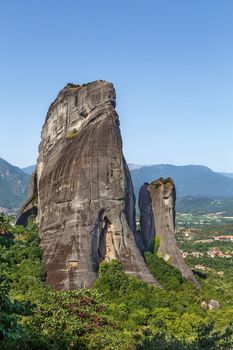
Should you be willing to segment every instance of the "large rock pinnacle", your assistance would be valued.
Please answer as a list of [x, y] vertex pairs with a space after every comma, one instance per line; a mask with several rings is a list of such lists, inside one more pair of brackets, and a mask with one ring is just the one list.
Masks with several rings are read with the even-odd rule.
[[185, 262], [179, 249], [175, 237], [175, 203], [176, 197], [175, 186], [171, 178], [165, 179], [161, 178], [149, 184], [144, 184], [141, 189], [139, 195], [139, 206], [141, 210], [141, 233], [145, 249], [150, 250], [152, 249], [152, 243], [156, 236], [156, 243], [159, 247], [157, 253], [164, 258], [164, 260], [170, 263], [180, 271], [182, 275], [190, 281], [197, 287], [200, 287], [192, 272]]
[[115, 91], [113, 85], [105, 81], [97, 81], [81, 86], [69, 84], [61, 91], [50, 107], [42, 130], [37, 167], [38, 207], [38, 221], [45, 266], [47, 274], [47, 283], [58, 289], [77, 289], [91, 286], [97, 277], [100, 262], [115, 259], [121, 260], [125, 273], [137, 276], [149, 283], [157, 284], [147, 267], [135, 243], [134, 234], [135, 229], [134, 196], [130, 174], [122, 152], [122, 142], [120, 133], [118, 116], [115, 110]]

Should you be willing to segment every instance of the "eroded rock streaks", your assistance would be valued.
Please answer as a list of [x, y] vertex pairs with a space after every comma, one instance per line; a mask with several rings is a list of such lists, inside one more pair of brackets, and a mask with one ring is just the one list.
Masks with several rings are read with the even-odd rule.
[[96, 279], [100, 261], [120, 260], [125, 272], [139, 277], [145, 281], [153, 284], [157, 283], [149, 271], [136, 245], [134, 235], [135, 226], [134, 201], [133, 189], [130, 174], [122, 152], [122, 143], [119, 126], [119, 119], [115, 109], [115, 91], [113, 85], [105, 81], [98, 81], [82, 86], [77, 86], [70, 84], [63, 89], [50, 107], [42, 131], [37, 168], [38, 202], [38, 221], [44, 255], [44, 261], [47, 274], [47, 282], [57, 289], [78, 289], [84, 287], [90, 287]]

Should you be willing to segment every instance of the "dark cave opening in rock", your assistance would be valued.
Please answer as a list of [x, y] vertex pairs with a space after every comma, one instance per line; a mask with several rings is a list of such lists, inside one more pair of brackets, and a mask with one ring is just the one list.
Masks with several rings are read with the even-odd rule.
[[106, 238], [108, 230], [108, 228], [111, 223], [107, 216], [105, 214], [104, 210], [102, 209], [99, 214], [99, 232], [100, 230], [99, 241], [98, 252], [99, 262], [101, 262], [105, 260], [106, 252]]

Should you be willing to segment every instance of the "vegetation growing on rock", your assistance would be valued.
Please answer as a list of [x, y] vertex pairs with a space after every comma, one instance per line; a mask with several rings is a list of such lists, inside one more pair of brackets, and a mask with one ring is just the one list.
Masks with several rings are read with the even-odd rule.
[[72, 139], [77, 136], [78, 132], [75, 128], [71, 130], [66, 133], [66, 138], [68, 139]]

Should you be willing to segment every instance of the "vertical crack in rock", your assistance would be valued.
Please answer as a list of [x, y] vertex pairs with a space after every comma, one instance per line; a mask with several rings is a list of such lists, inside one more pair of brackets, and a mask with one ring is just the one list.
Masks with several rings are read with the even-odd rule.
[[141, 189], [139, 195], [139, 207], [141, 211], [141, 218], [140, 222], [141, 228], [141, 237], [143, 241], [143, 247], [141, 242], [140, 250], [154, 250], [153, 244], [156, 236], [159, 245], [158, 254], [163, 257], [165, 261], [169, 262], [181, 272], [182, 276], [189, 280], [198, 288], [200, 287], [192, 272], [185, 262], [179, 249], [175, 237], [175, 205], [176, 195], [174, 181], [170, 178], [165, 179], [161, 178], [149, 184], [144, 184]]
[[75, 289], [91, 286], [97, 277], [99, 264], [102, 261], [120, 260], [125, 272], [138, 277], [147, 282], [158, 285], [154, 278], [149, 271], [136, 245], [134, 236], [135, 228], [134, 195], [130, 174], [122, 152], [122, 142], [120, 133], [118, 116], [115, 110], [115, 90], [111, 83], [101, 80], [81, 86], [69, 84], [60, 92], [50, 107], [42, 131], [37, 164], [38, 211], [37, 220], [39, 227], [44, 262], [47, 274], [47, 283], [60, 290]]

